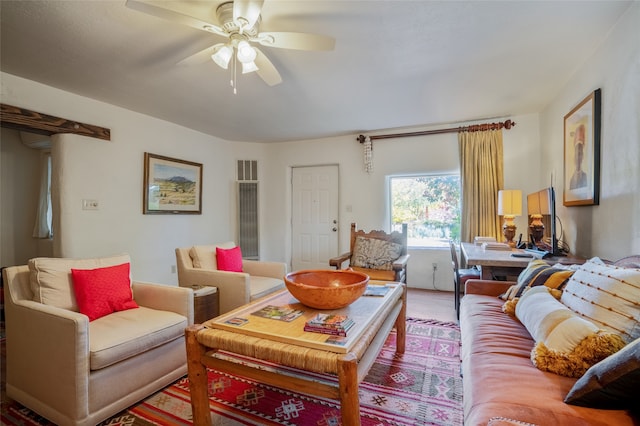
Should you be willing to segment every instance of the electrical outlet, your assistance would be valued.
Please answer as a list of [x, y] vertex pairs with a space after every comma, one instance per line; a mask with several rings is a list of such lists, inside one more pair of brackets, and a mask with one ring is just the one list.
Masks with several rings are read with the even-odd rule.
[[171, 268], [171, 273], [174, 274], [176, 273], [176, 265], [172, 265]]
[[433, 270], [437, 270], [438, 265], [435, 261], [434, 263], [432, 263]]

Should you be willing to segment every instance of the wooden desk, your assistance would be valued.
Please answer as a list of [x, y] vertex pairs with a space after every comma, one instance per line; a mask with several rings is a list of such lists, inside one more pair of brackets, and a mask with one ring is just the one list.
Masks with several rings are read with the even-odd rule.
[[[471, 243], [461, 243], [461, 253], [468, 266], [478, 266], [481, 271], [481, 279], [485, 279], [490, 280], [497, 276], [506, 276], [510, 278], [516, 277], [535, 257], [529, 258], [513, 257], [511, 253], [527, 253], [523, 250], [513, 249], [509, 251], [503, 250], [484, 250], [482, 246]], [[569, 256], [556, 256], [544, 259], [544, 260], [550, 263], [575, 264], [580, 264], [584, 263], [585, 259]]]

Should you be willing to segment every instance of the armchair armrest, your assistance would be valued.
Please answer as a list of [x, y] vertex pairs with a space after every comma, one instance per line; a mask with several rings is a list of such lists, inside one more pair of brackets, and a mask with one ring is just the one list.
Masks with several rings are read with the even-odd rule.
[[188, 318], [188, 324], [193, 324], [194, 318], [194, 313], [193, 290], [187, 288], [171, 286], [159, 284], [138, 282], [134, 281], [132, 284], [132, 290], [135, 301], [141, 306], [153, 309], [175, 312]]
[[249, 303], [251, 296], [250, 281], [249, 274], [196, 268], [189, 267], [183, 269], [179, 275], [180, 287], [205, 286], [218, 287], [219, 299], [219, 309], [221, 315], [235, 308], [243, 305]]
[[87, 416], [86, 403], [82, 398], [88, 394], [89, 358], [89, 318], [83, 314], [28, 300], [14, 300], [7, 303], [7, 313], [11, 320], [7, 322], [6, 332], [8, 344], [6, 349], [7, 363], [11, 367], [7, 369], [7, 392], [17, 392], [27, 397], [50, 402], [50, 406], [60, 412], [76, 412], [78, 419]]
[[334, 266], [337, 269], [341, 269], [344, 262], [350, 259], [352, 254], [351, 252], [347, 252], [340, 255], [336, 257], [329, 259], [329, 262], [330, 266]]
[[282, 279], [287, 272], [287, 265], [283, 262], [275, 262], [251, 260], [243, 260], [243, 270], [250, 275]]
[[483, 280], [475, 279], [471, 279], [466, 281], [465, 288], [465, 294], [476, 294], [494, 296], [498, 296], [502, 294], [508, 290], [510, 286], [516, 284], [516, 282], [506, 281]]
[[398, 271], [404, 270], [406, 267], [406, 265], [410, 256], [409, 254], [406, 254], [401, 256], [392, 263], [392, 266], [393, 270]]

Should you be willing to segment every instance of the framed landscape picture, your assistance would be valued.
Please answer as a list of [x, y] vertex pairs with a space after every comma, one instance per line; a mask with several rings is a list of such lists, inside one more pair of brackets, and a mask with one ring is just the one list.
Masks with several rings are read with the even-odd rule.
[[157, 155], [146, 152], [144, 156], [143, 212], [145, 214], [202, 214], [201, 204], [202, 188], [202, 164]]
[[581, 102], [564, 117], [564, 181], [563, 202], [565, 206], [599, 205], [600, 170], [600, 127], [601, 117], [600, 102], [601, 90], [597, 89]]

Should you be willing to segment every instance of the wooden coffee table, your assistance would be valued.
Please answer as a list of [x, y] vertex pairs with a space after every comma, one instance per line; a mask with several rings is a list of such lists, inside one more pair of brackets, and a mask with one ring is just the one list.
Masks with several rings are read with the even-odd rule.
[[[186, 329], [187, 360], [194, 425], [212, 425], [208, 396], [207, 367], [252, 379], [259, 382], [295, 391], [340, 400], [342, 424], [346, 426], [360, 425], [358, 386], [368, 373], [391, 330], [395, 327], [397, 332], [396, 353], [404, 353], [406, 333], [406, 286], [399, 283], [387, 283], [390, 289], [384, 297], [362, 296], [348, 307], [333, 311], [320, 311], [301, 305], [286, 289], [201, 324], [194, 324]], [[303, 331], [304, 323], [319, 312], [328, 312], [348, 315], [356, 321], [343, 341], [334, 343], [330, 335]], [[229, 353], [271, 362], [305, 371], [337, 375], [338, 383], [323, 382], [300, 375], [293, 376], [260, 369], [233, 361]], [[300, 316], [289, 322], [257, 316], [252, 313], [271, 305], [303, 311]], [[218, 350], [224, 351], [226, 356], [216, 356]], [[377, 281], [371, 284], [385, 284]]]

